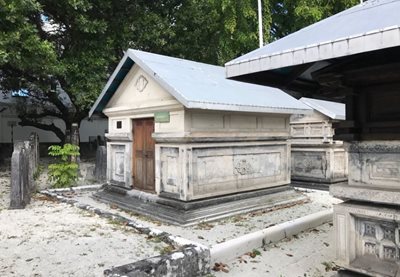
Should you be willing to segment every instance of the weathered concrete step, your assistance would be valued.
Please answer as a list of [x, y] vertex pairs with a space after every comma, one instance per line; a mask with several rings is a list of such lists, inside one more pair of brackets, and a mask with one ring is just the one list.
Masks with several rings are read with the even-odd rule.
[[[123, 209], [135, 212], [139, 214], [146, 215], [156, 219], [176, 225], [181, 225], [185, 226], [192, 225], [202, 222], [209, 221], [246, 212], [293, 204], [306, 200], [308, 198], [302, 194], [295, 191], [288, 186], [273, 191], [274, 193], [259, 192], [258, 195], [253, 193], [247, 195], [252, 197], [237, 199], [231, 196], [219, 197], [213, 199], [197, 200], [195, 205], [190, 209], [185, 210], [180, 207], [182, 201], [174, 200], [170, 200], [167, 206], [162, 201], [158, 201], [153, 198], [151, 202], [128, 194], [124, 195], [108, 190], [102, 190], [96, 193], [93, 197], [103, 202], [111, 203]], [[178, 202], [175, 207], [171, 202], [174, 201]], [[232, 201], [227, 201], [227, 197]]]
[[311, 189], [321, 190], [325, 191], [329, 191], [331, 185], [342, 184], [347, 184], [347, 181], [334, 183], [330, 183], [312, 182], [309, 181], [293, 180], [293, 178], [290, 185], [293, 187], [299, 187]]

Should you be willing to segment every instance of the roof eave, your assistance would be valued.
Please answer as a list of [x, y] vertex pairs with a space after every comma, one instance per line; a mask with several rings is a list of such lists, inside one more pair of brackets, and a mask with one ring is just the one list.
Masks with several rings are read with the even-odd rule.
[[227, 78], [231, 78], [247, 74], [287, 67], [326, 60], [336, 58], [393, 47], [400, 46], [400, 26], [395, 26], [371, 31], [366, 33], [353, 36], [320, 43], [292, 49], [287, 49], [281, 52], [274, 53], [267, 55], [261, 55], [255, 58], [232, 61], [225, 64]]
[[306, 108], [284, 108], [286, 107], [278, 108], [270, 107], [256, 106], [240, 105], [236, 105], [232, 104], [232, 105], [218, 103], [214, 103], [198, 102], [190, 101], [186, 107], [189, 109], [217, 110], [229, 111], [244, 112], [266, 113], [283, 114], [312, 114], [313, 110], [310, 108], [304, 107]]
[[127, 51], [127, 55], [133, 60], [134, 60], [137, 65], [149, 75], [164, 89], [169, 93], [183, 105], [183, 106], [188, 107], [188, 100], [183, 97], [181, 93], [180, 93], [172, 86], [167, 83], [162, 77], [155, 72], [145, 63], [139, 58], [137, 57], [132, 49], [128, 49]]
[[91, 117], [96, 110], [100, 103], [102, 101], [111, 85], [115, 79], [117, 75], [121, 70], [123, 66], [128, 58], [129, 57], [127, 53], [125, 53], [123, 57], [110, 77], [107, 82], [101, 93], [97, 99], [96, 100], [89, 112], [89, 118], [91, 118]]

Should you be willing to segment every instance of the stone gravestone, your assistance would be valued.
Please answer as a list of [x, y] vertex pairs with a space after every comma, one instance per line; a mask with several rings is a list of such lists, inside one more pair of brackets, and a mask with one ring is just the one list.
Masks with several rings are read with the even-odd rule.
[[33, 132], [32, 131], [29, 138], [31, 146], [31, 152], [32, 152], [30, 156], [32, 160], [32, 170], [30, 173], [32, 177], [32, 181], [30, 184], [31, 192], [34, 192], [36, 184], [35, 185], [34, 174], [38, 171], [39, 167], [39, 160], [40, 154], [39, 141], [39, 137], [37, 133]]
[[38, 168], [39, 162], [39, 145], [38, 136], [37, 134], [33, 132], [27, 141], [24, 141], [27, 159], [28, 180], [29, 188], [29, 193], [33, 193], [35, 189], [35, 184], [34, 175]]
[[106, 147], [104, 146], [98, 146], [96, 153], [96, 157], [95, 172], [94, 174], [97, 181], [101, 182], [106, 180], [107, 162], [107, 156]]
[[30, 201], [30, 192], [28, 176], [28, 160], [24, 141], [16, 141], [14, 145], [14, 149], [11, 160], [11, 182], [10, 205], [10, 209], [23, 209]]
[[[79, 136], [79, 127], [77, 123], [73, 123], [71, 129], [71, 144], [75, 145], [79, 147], [80, 143]], [[77, 162], [79, 165], [80, 161], [80, 157], [78, 156], [72, 156], [71, 158], [71, 162]]]
[[30, 135], [29, 140], [31, 141], [33, 148], [32, 146], [34, 162], [34, 167], [35, 171], [38, 169], [39, 165], [40, 152], [39, 149], [39, 137], [37, 133], [33, 132]]
[[34, 180], [33, 176], [34, 174], [35, 168], [34, 151], [32, 142], [29, 140], [25, 140], [24, 143], [26, 162], [26, 167], [25, 169], [27, 173], [28, 179], [28, 186], [27, 186], [29, 195], [30, 194], [34, 191]]

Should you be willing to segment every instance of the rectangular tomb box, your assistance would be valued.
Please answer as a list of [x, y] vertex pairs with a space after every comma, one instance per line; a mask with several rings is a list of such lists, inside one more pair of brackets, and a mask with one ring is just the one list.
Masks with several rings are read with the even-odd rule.
[[333, 123], [340, 121], [345, 119], [345, 105], [341, 103], [312, 99], [303, 97], [299, 100], [313, 109], [313, 113], [309, 115], [295, 115], [291, 116], [290, 126], [291, 138], [291, 175], [292, 183], [300, 185], [310, 185], [315, 184], [329, 186], [329, 184], [340, 182], [347, 180], [348, 170], [348, 164], [347, 153], [343, 146], [343, 142], [338, 140], [333, 140], [334, 132]]
[[107, 139], [108, 161], [107, 182], [130, 189], [153, 193], [161, 197], [183, 201], [189, 201], [286, 185], [290, 183], [290, 164], [289, 119], [292, 114], [311, 113], [311, 108], [278, 89], [232, 81], [225, 78], [224, 68], [220, 67], [138, 51], [129, 49], [112, 76], [91, 111], [103, 112], [109, 119]]

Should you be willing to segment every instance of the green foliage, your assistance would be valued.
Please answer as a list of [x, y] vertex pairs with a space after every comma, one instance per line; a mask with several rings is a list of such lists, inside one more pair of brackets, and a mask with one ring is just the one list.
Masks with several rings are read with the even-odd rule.
[[353, 6], [359, 4], [359, 0], [269, 0], [269, 6], [272, 17], [272, 22], [270, 30], [272, 40], [281, 38], [300, 29], [323, 19]]
[[[0, 91], [7, 93], [25, 88], [33, 96], [29, 99], [42, 108], [39, 112], [27, 109], [25, 105], [18, 105], [21, 120], [19, 124], [23, 126], [32, 126], [53, 132], [63, 141], [66, 133], [53, 124], [48, 124], [40, 119], [48, 115], [64, 120], [68, 130], [73, 122], [79, 123], [85, 117], [111, 73], [127, 48], [132, 48], [204, 62], [222, 65], [226, 62], [258, 47], [257, 8], [257, 0], [160, 0], [154, 1], [140, 0], [0, 0]], [[264, 40], [268, 42], [284, 36], [308, 25], [356, 4], [359, 0], [263, 0], [263, 20]], [[60, 87], [67, 96], [60, 95]]]
[[[183, 2], [179, 9], [174, 11], [173, 21], [170, 28], [171, 36], [167, 39], [168, 43], [161, 49], [161, 53], [188, 59], [214, 64], [222, 65], [226, 62], [240, 55], [253, 50], [258, 47], [258, 34], [257, 1], [249, 0], [240, 1], [234, 0], [188, 0]], [[266, 40], [269, 35], [269, 28], [271, 20], [269, 10], [265, 9], [263, 13], [264, 36]]]
[[[162, 36], [164, 43], [157, 45], [152, 44], [152, 51], [173, 56], [209, 63], [222, 65], [228, 61], [253, 50], [258, 47], [258, 31], [257, 0], [185, 0], [174, 8], [178, 1], [167, 1], [169, 6], [167, 12], [170, 23], [163, 21], [163, 26], [169, 26]], [[294, 32], [306, 26], [357, 4], [359, 0], [262, 0], [263, 31], [263, 35], [265, 44]], [[162, 15], [160, 18], [166, 19]]]
[[72, 162], [71, 158], [79, 155], [79, 147], [75, 145], [70, 144], [66, 144], [62, 147], [58, 145], [53, 145], [49, 147], [49, 151], [48, 153], [50, 156], [57, 157], [60, 159], [57, 163], [51, 164], [48, 166], [49, 170], [48, 174], [50, 179], [53, 183], [53, 188], [62, 188], [71, 187], [77, 179], [78, 175], [78, 165], [76, 162]]

